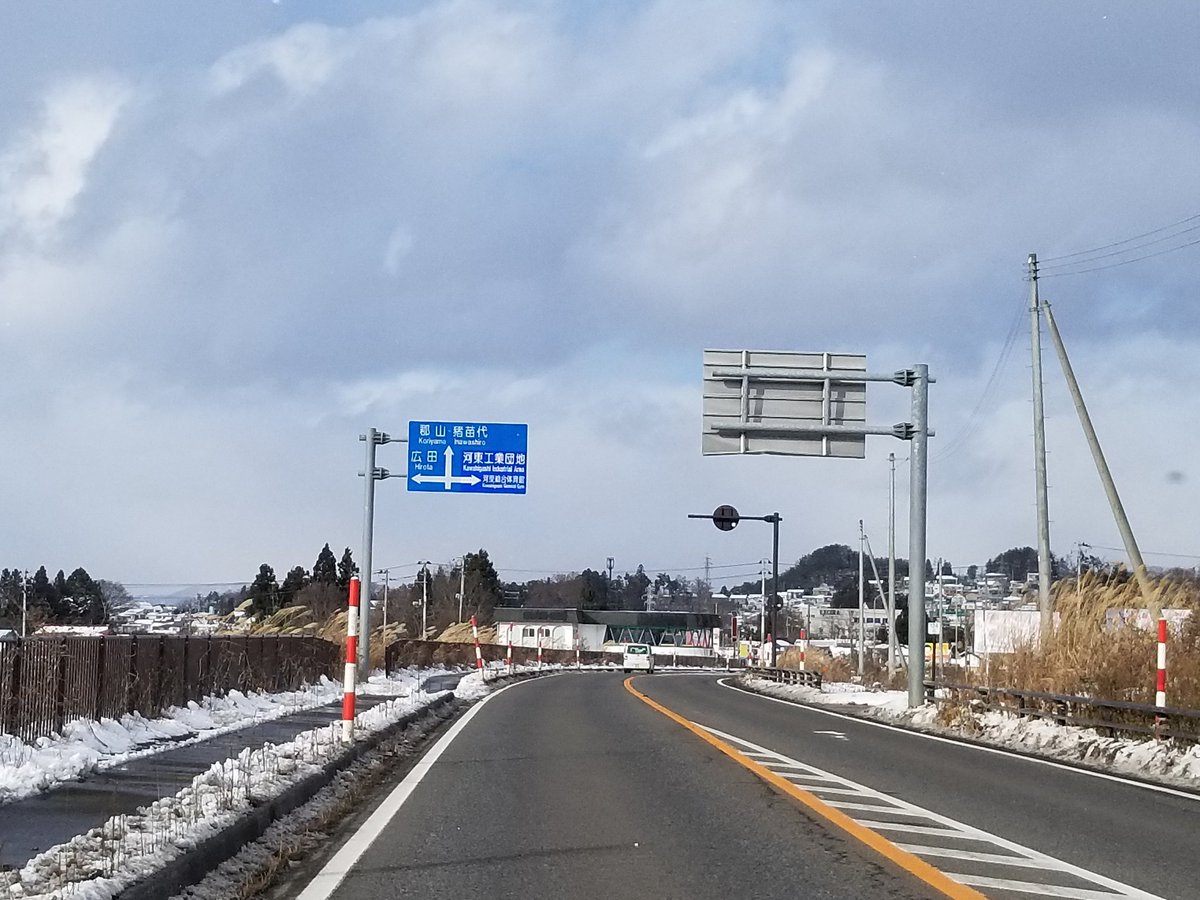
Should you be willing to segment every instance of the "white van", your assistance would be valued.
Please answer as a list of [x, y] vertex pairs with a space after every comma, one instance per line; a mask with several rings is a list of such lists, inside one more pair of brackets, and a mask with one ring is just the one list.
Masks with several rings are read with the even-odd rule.
[[651, 646], [644, 644], [631, 644], [626, 646], [623, 656], [623, 669], [627, 674], [633, 670], [639, 670], [652, 674], [654, 670], [654, 660]]

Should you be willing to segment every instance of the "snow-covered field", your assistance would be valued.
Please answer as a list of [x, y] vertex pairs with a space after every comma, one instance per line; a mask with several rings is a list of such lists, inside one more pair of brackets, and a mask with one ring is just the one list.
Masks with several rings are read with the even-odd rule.
[[[301, 733], [291, 742], [248, 748], [197, 776], [190, 786], [133, 814], [113, 817], [99, 827], [39, 854], [18, 871], [0, 873], [0, 898], [75, 897], [97, 900], [109, 897], [233, 822], [250, 806], [268, 800], [321, 767], [341, 752], [340, 723]], [[230, 695], [172, 710], [160, 720], [127, 715], [121, 721], [73, 722], [64, 735], [29, 746], [4, 735], [4, 756], [0, 757], [0, 782], [8, 786], [9, 797], [25, 795], [98, 768], [115, 765], [132, 757], [179, 746], [179, 740], [199, 740], [270, 718], [327, 703], [341, 694], [341, 685], [325, 681], [307, 690], [283, 694]], [[359, 693], [391, 698], [356, 716], [356, 735], [371, 734], [428, 704], [446, 692], [426, 693], [419, 687], [429, 676], [448, 673], [441, 668], [372, 675]], [[471, 700], [492, 690], [476, 672], [463, 677], [454, 695]]]
[[824, 683], [820, 689], [799, 685], [786, 685], [748, 676], [744, 681], [746, 686], [770, 696], [810, 703], [952, 736], [960, 735], [1004, 747], [1114, 772], [1133, 775], [1172, 785], [1200, 789], [1200, 746], [1179, 746], [1172, 742], [1103, 736], [1094, 729], [1060, 725], [1046, 719], [1022, 718], [995, 711], [960, 710], [952, 717], [941, 717], [937, 707], [930, 704], [909, 710], [906, 691], [864, 691], [860, 686], [846, 683]]

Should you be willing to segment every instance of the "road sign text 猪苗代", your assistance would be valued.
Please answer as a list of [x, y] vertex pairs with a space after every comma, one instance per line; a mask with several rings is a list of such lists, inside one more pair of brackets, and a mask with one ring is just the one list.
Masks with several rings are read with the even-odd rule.
[[410, 421], [408, 449], [408, 491], [423, 491], [524, 494], [526, 490], [526, 474], [528, 426], [524, 424]]

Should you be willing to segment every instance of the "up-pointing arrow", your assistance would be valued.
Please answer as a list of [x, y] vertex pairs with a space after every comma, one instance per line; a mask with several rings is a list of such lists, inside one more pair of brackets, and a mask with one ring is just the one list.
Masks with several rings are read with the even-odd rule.
[[443, 475], [427, 475], [421, 474], [412, 476], [411, 480], [420, 484], [429, 483], [442, 484], [445, 490], [450, 491], [453, 484], [474, 485], [480, 483], [480, 479], [476, 475], [462, 476], [452, 476], [452, 463], [454, 452], [452, 447], [447, 446], [444, 452], [445, 466]]

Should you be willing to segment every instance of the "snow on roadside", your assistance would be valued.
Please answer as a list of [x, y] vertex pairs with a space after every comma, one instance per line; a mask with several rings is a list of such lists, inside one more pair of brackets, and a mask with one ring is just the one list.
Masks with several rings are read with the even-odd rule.
[[1091, 728], [1062, 725], [1046, 719], [1017, 717], [1000, 712], [964, 710], [949, 724], [939, 718], [937, 706], [929, 704], [909, 710], [905, 691], [870, 691], [853, 684], [825, 682], [819, 689], [801, 685], [786, 685], [754, 677], [745, 677], [746, 686], [766, 695], [820, 705], [872, 718], [953, 736], [964, 736], [998, 746], [1194, 789], [1200, 788], [1200, 745], [1183, 746], [1167, 741], [1141, 740], [1129, 737], [1106, 737]]
[[[139, 713], [128, 714], [118, 719], [79, 719], [68, 722], [60, 734], [26, 743], [13, 736], [0, 733], [0, 804], [36, 794], [62, 783], [142, 757], [215, 737], [247, 726], [326, 705], [341, 698], [343, 690], [341, 683], [322, 676], [318, 682], [295, 691], [274, 693], [233, 691], [168, 709], [160, 718], [148, 719]], [[443, 667], [399, 671], [386, 678], [377, 670], [360, 689], [361, 696], [406, 696], [420, 690], [421, 681], [431, 676], [451, 672]]]
[[[232, 823], [249, 807], [268, 801], [342, 752], [339, 722], [330, 725], [304, 732], [289, 742], [245, 749], [237, 756], [213, 765], [177, 794], [161, 799], [131, 815], [114, 816], [102, 825], [39, 854], [18, 871], [0, 873], [0, 896], [25, 900], [69, 895], [82, 900], [105, 900]], [[405, 715], [422, 708], [446, 692], [426, 693], [419, 686], [432, 670], [409, 670], [386, 677], [375, 673], [364, 687], [365, 693], [392, 697], [356, 716], [356, 735], [361, 736], [383, 729]], [[463, 698], [479, 697], [493, 689], [475, 672], [460, 681]]]

